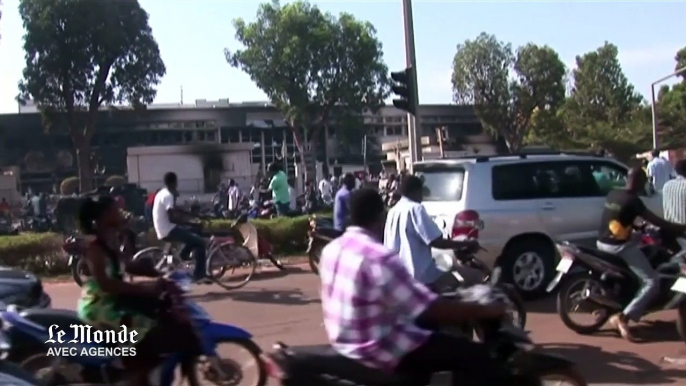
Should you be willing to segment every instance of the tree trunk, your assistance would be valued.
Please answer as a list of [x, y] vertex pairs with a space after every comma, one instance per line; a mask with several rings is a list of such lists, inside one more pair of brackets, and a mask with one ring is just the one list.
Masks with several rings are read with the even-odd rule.
[[80, 193], [88, 192], [94, 190], [94, 167], [92, 161], [92, 150], [89, 141], [75, 141], [76, 152], [78, 165], [78, 176], [80, 184]]
[[315, 135], [310, 136], [310, 140], [308, 141], [300, 130], [295, 129], [296, 125], [291, 121], [291, 126], [293, 129], [295, 144], [300, 154], [300, 165], [304, 172], [304, 180], [315, 180], [316, 176], [316, 147], [317, 143]]

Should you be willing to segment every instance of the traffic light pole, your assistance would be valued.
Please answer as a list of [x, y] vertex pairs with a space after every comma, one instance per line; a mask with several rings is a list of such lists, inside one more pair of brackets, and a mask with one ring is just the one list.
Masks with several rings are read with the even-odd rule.
[[[417, 75], [415, 49], [412, 8], [412, 4], [411, 0], [402, 0], [404, 23], [404, 31], [406, 54], [406, 66], [413, 68], [412, 75], [413, 79], [409, 80], [415, 85], [412, 92], [414, 93], [413, 98], [416, 104], [414, 111], [419, 115], [418, 104], [418, 98]], [[410, 159], [410, 171], [412, 171], [412, 163], [422, 160], [421, 149], [421, 125], [417, 125], [417, 117], [409, 112], [407, 117], [408, 123], [408, 136]]]

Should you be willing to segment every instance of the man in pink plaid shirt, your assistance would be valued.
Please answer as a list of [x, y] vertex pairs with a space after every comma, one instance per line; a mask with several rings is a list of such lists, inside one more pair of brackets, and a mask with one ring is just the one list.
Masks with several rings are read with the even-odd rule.
[[463, 338], [422, 329], [415, 324], [418, 318], [433, 325], [459, 325], [467, 321], [503, 317], [505, 310], [499, 306], [483, 306], [442, 299], [412, 277], [396, 254], [385, 247], [380, 240], [384, 230], [385, 210], [382, 199], [375, 190], [361, 189], [352, 193], [350, 203], [350, 225], [342, 236], [327, 245], [323, 251], [320, 264], [321, 294], [325, 326], [331, 345], [341, 355], [358, 361], [364, 365], [390, 372], [405, 372], [427, 374], [443, 371], [452, 371], [459, 374], [454, 380], [460, 379], [460, 385], [465, 385], [468, 377], [476, 385], [508, 385], [509, 376], [499, 363], [494, 361], [484, 346]]

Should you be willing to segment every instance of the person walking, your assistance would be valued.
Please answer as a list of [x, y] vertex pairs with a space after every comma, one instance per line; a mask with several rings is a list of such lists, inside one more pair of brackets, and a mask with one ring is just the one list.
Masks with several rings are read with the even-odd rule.
[[336, 194], [334, 202], [334, 228], [340, 231], [344, 231], [347, 226], [349, 219], [349, 207], [350, 195], [355, 186], [355, 177], [350, 173], [346, 173], [343, 178], [343, 185]]
[[231, 218], [237, 218], [237, 212], [239, 209], [239, 205], [241, 197], [241, 193], [239, 188], [234, 179], [229, 179], [229, 186], [227, 192], [227, 209]]

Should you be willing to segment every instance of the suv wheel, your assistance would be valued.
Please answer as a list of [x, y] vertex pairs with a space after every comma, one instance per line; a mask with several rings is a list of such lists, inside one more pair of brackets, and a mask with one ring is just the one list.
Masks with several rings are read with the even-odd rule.
[[555, 263], [555, 250], [551, 242], [547, 240], [536, 238], [527, 238], [516, 242], [511, 246], [507, 250], [503, 255], [501, 264], [505, 281], [513, 284], [523, 298], [528, 300], [540, 298], [545, 295], [546, 287], [554, 275]]

